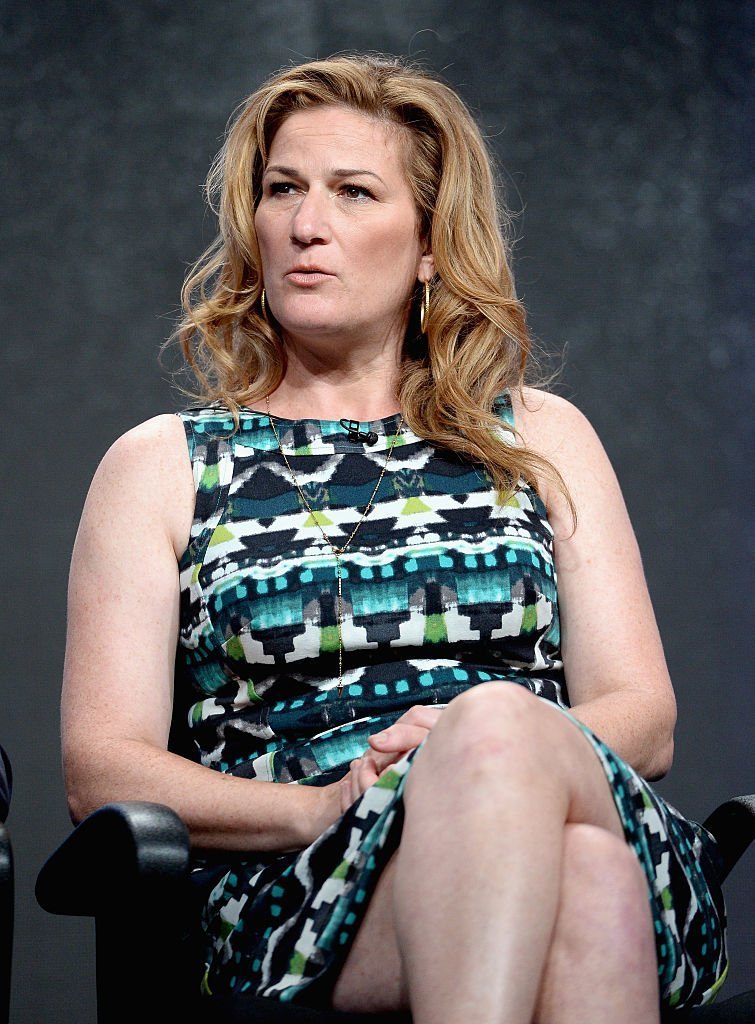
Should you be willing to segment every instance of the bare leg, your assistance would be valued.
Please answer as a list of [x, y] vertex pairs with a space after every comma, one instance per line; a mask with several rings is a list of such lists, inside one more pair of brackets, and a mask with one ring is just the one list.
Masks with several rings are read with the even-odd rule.
[[[604, 774], [588, 743], [571, 723], [522, 689], [511, 684], [488, 684], [474, 688], [453, 701], [434, 729], [412, 767], [405, 792], [406, 817], [400, 849], [381, 880], [335, 990], [334, 1003], [339, 1009], [383, 1009], [411, 1005], [416, 1024], [501, 1024], [531, 1024], [559, 910], [565, 822], [589, 823], [617, 837], [623, 834]], [[655, 984], [655, 964], [648, 984]]]
[[608, 1019], [614, 1024], [658, 1024], [659, 1005], [654, 934], [647, 894], [647, 882], [638, 862], [626, 843], [601, 829], [589, 825], [569, 824], [565, 825], [559, 909], [535, 1016], [536, 1024], [603, 1024]]

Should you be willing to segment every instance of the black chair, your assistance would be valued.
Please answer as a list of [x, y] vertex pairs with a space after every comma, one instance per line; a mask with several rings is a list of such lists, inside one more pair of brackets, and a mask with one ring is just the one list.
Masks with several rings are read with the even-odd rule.
[[10, 992], [14, 929], [14, 870], [11, 839], [5, 822], [9, 810], [12, 790], [12, 771], [10, 761], [4, 749], [0, 746], [0, 1024], [7, 1024], [9, 1017]]
[[[411, 1024], [410, 1014], [351, 1014], [292, 1006], [256, 997], [241, 997], [231, 1000], [195, 996], [199, 980], [191, 975], [190, 922], [195, 911], [190, 898], [188, 832], [176, 813], [161, 804], [126, 801], [101, 807], [75, 828], [47, 860], [37, 877], [36, 896], [41, 907], [51, 913], [94, 917], [96, 930], [97, 1024], [112, 1024], [134, 1017], [143, 1022], [192, 1021], [211, 1024]], [[726, 878], [755, 836], [755, 795], [733, 798], [715, 809], [704, 824], [718, 839], [723, 855], [721, 878]], [[755, 991], [683, 1014], [675, 1013], [672, 1020], [694, 1024], [740, 1024], [755, 1020]]]

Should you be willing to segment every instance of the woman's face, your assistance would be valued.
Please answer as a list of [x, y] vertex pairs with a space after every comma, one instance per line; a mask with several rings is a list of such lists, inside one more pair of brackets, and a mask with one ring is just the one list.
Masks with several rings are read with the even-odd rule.
[[417, 280], [430, 280], [434, 269], [431, 255], [426, 255], [418, 233], [418, 216], [406, 174], [398, 131], [370, 117], [343, 107], [325, 106], [291, 114], [274, 135], [262, 183], [262, 194], [255, 216], [268, 307], [282, 327], [288, 341], [351, 343], [352, 347], [398, 345], [403, 341], [411, 296]]

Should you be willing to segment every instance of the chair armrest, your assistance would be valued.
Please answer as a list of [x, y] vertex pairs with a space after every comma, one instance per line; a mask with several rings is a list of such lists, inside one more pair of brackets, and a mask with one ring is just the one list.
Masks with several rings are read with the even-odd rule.
[[11, 974], [14, 932], [14, 870], [11, 841], [7, 827], [0, 822], [0, 1021], [7, 1021], [9, 1013]]
[[742, 855], [755, 838], [755, 794], [735, 797], [719, 805], [704, 821], [704, 826], [717, 840], [722, 860], [720, 876], [721, 882], [726, 878]]
[[197, 959], [188, 941], [194, 911], [189, 890], [189, 837], [187, 828], [173, 809], [155, 803], [134, 801], [107, 804], [86, 817], [51, 854], [37, 876], [35, 892], [39, 905], [49, 913], [93, 917], [95, 921], [96, 949], [97, 1024], [119, 1024], [124, 1020], [138, 1020], [144, 1024], [162, 1024], [167, 1020], [189, 1021], [188, 1003], [198, 994]]
[[0, 822], [0, 884], [3, 894], [9, 891], [7, 887], [10, 886], [11, 893], [14, 880], [12, 850], [9, 834], [6, 825]]
[[169, 893], [186, 882], [189, 869], [189, 836], [185, 825], [175, 811], [161, 804], [135, 801], [107, 804], [92, 813], [78, 825], [47, 859], [37, 877], [35, 895], [41, 907], [51, 913], [95, 917], [106, 907], [114, 902], [125, 903], [136, 897], [153, 898], [158, 891]]

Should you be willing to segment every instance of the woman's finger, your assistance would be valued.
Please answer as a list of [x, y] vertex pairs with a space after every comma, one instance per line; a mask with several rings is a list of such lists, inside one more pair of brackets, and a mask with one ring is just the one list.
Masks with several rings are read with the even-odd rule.
[[420, 744], [430, 731], [428, 727], [403, 723], [399, 720], [395, 724], [384, 730], [369, 737], [368, 741], [373, 750], [383, 752], [405, 752], [412, 749]]
[[351, 792], [351, 802], [353, 803], [361, 794], [359, 783], [359, 768], [361, 759], [357, 758], [351, 762], [349, 775]]
[[360, 791], [360, 795], [377, 781], [378, 777], [378, 772], [369, 754], [365, 754], [361, 759], [357, 771], [358, 782]]
[[373, 750], [369, 750], [362, 759], [369, 764], [375, 780], [380, 776], [387, 767], [397, 762], [403, 755], [406, 752], [402, 750], [381, 752]]
[[351, 775], [350, 771], [339, 781], [340, 790], [339, 794], [340, 798], [341, 814], [345, 813], [351, 805], [352, 801]]
[[397, 720], [397, 724], [402, 723], [421, 726], [430, 729], [434, 726], [445, 708], [446, 705], [439, 706], [433, 705], [414, 705], [400, 716]]
[[413, 749], [424, 737], [415, 733], [405, 734], [396, 730], [409, 729], [420, 729], [426, 732], [434, 727], [446, 706], [429, 706], [415, 705], [397, 719], [392, 725], [369, 738], [371, 745], [379, 749], [399, 749], [402, 742], [406, 743], [404, 750]]

